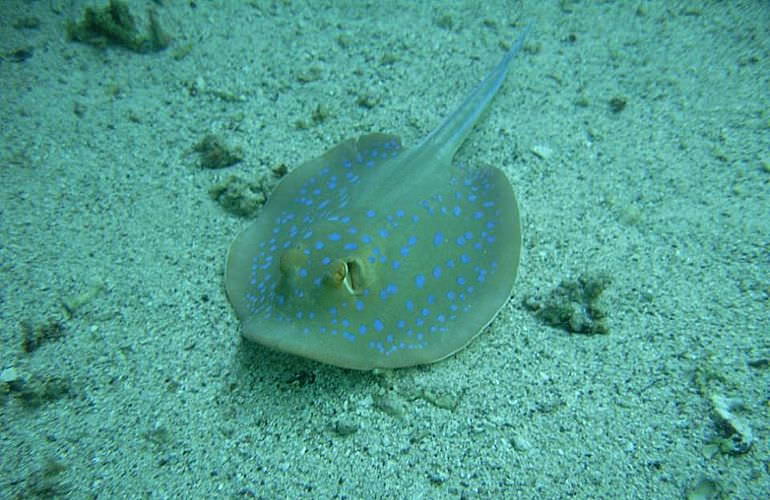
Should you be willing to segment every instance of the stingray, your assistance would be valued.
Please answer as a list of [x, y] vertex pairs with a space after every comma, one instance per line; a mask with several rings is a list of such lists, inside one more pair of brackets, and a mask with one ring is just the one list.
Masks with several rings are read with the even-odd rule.
[[526, 29], [499, 63], [442, 124], [412, 149], [403, 150], [398, 137], [376, 132], [345, 141], [290, 172], [275, 189], [257, 220], [236, 237], [227, 256], [225, 283], [227, 295], [240, 321], [244, 338], [276, 349], [350, 369], [397, 368], [436, 362], [462, 349], [492, 321], [512, 293], [520, 256], [521, 236], [519, 213], [511, 183], [500, 169], [452, 165], [452, 158], [503, 83], [512, 59], [522, 47]]

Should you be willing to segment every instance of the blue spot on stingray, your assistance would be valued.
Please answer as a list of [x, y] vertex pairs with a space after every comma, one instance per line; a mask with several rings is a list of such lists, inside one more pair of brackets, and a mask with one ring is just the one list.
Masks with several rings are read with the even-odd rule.
[[460, 216], [462, 211], [461, 212], [461, 208], [459, 206], [455, 206], [453, 209], [453, 214], [456, 216]]
[[315, 244], [315, 248], [318, 250], [320, 250], [324, 248], [325, 246], [325, 244], [321, 241], [317, 241]]
[[359, 333], [361, 334], [365, 334], [367, 330], [367, 329], [366, 325], [362, 324], [361, 324], [359, 328]]
[[364, 305], [363, 301], [359, 300], [358, 299], [355, 303], [356, 310], [361, 311], [364, 309]]
[[408, 245], [412, 246], [416, 244], [417, 239], [415, 235], [414, 237], [413, 235], [409, 237], [407, 241]]
[[338, 233], [332, 233], [328, 235], [328, 239], [332, 241], [338, 241], [341, 239], [341, 235]]
[[460, 259], [462, 263], [466, 264], [470, 262], [470, 258], [467, 254], [463, 253], [462, 255], [461, 253]]
[[435, 279], [439, 279], [441, 277], [442, 271], [441, 267], [437, 265], [437, 266], [434, 267], [433, 271], [433, 275]]
[[356, 250], [358, 247], [359, 246], [355, 243], [353, 243], [352, 242], [344, 245], [344, 249], [349, 251]]
[[379, 319], [375, 319], [373, 325], [375, 330], [379, 332], [383, 330], [384, 329], [384, 325], [382, 321]]
[[414, 310], [414, 304], [412, 300], [407, 300], [405, 303], [406, 309], [411, 312]]
[[422, 316], [426, 316], [426, 317], [430, 315], [430, 310], [426, 308], [423, 308], [421, 311]]
[[376, 213], [374, 210], [368, 210], [366, 214], [369, 218], [375, 217]]
[[425, 276], [422, 274], [418, 274], [415, 278], [415, 285], [419, 288], [423, 288], [425, 284]]
[[327, 256], [328, 257], [324, 257], [321, 262], [322, 262], [323, 265], [327, 265], [331, 262], [331, 258]]
[[391, 261], [391, 265], [392, 269], [397, 270], [401, 267], [401, 265], [400, 261], [396, 260]]
[[408, 256], [409, 254], [409, 247], [405, 246], [400, 249], [400, 254], [403, 256]]
[[361, 238], [361, 239], [364, 244], [368, 244], [371, 243], [372, 239], [369, 235], [363, 235]]
[[439, 231], [434, 234], [433, 244], [438, 247], [439, 246], [444, 242], [444, 235], [443, 233]]

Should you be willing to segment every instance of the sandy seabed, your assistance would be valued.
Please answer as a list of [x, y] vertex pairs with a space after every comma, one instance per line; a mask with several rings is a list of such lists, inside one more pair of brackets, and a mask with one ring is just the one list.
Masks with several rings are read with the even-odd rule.
[[[0, 430], [0, 498], [680, 498], [697, 493], [706, 498], [763, 498], [770, 489], [770, 111], [770, 7], [767, 2], [575, 1], [548, 2], [128, 1], [141, 32], [146, 30], [149, 2], [172, 43], [163, 51], [140, 51], [68, 41], [66, 25], [106, 1], [5, 1], [0, 4]], [[513, 296], [496, 320], [468, 348], [437, 364], [380, 374], [343, 370], [243, 342], [221, 282], [229, 242], [249, 223], [210, 198], [209, 189], [232, 175], [257, 180], [283, 165], [293, 168], [347, 138], [376, 131], [398, 134], [407, 148], [435, 127], [495, 63], [526, 23], [534, 26], [491, 110], [458, 155], [458, 162], [501, 167], [512, 182], [522, 211], [523, 255]], [[609, 334], [585, 335], [545, 324], [524, 304], [588, 272], [612, 278], [601, 299]], [[244, 161], [222, 169], [203, 169], [193, 147], [209, 134], [218, 134], [241, 153]]]

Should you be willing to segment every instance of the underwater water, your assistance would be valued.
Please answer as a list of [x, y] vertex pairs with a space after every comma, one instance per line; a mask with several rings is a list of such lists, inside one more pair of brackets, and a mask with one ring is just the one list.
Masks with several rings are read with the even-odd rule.
[[[8, 1], [0, 3], [0, 413], [0, 498], [336, 498], [761, 498], [769, 491], [767, 406], [770, 383], [770, 116], [770, 8], [764, 1], [716, 2], [252, 2]], [[322, 165], [300, 170], [349, 138], [399, 138], [397, 150], [412, 151], [448, 117], [510, 49], [527, 26], [531, 27], [496, 95], [450, 161], [448, 168], [500, 177], [455, 177], [458, 188], [447, 191], [429, 162], [382, 162], [386, 174], [341, 188]], [[270, 196], [276, 185], [304, 206], [292, 215], [323, 224], [292, 230], [280, 242], [259, 237], [255, 249], [276, 261], [271, 278], [259, 272], [264, 259], [229, 268], [227, 253], [236, 237], [282, 205]], [[364, 339], [385, 332], [364, 346], [382, 354], [457, 333], [447, 347], [392, 370], [345, 353], [345, 341], [303, 345], [312, 328], [316, 334]], [[288, 187], [306, 171], [340, 206], [365, 191], [365, 210], [323, 215], [322, 200]], [[245, 274], [247, 311], [269, 312], [281, 320], [244, 326], [230, 303], [225, 276]], [[333, 286], [349, 309], [337, 319], [314, 291]], [[371, 240], [326, 226], [345, 217], [373, 234]], [[277, 293], [260, 293], [290, 289], [299, 305], [284, 317]], [[461, 312], [471, 314], [494, 285], [475, 321], [461, 322]], [[507, 197], [474, 198], [495, 187]], [[324, 323], [307, 323], [309, 313], [324, 315]], [[392, 299], [404, 302], [401, 310], [384, 307]], [[404, 336], [387, 335], [403, 321]], [[292, 335], [290, 344], [263, 339]]]

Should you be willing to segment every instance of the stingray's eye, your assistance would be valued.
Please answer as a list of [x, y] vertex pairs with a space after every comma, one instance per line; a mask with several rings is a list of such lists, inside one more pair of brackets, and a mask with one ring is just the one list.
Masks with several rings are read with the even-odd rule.
[[305, 265], [307, 261], [307, 257], [303, 252], [301, 247], [297, 246], [284, 251], [280, 258], [280, 271], [283, 276], [290, 277], [297, 273], [300, 268]]
[[344, 281], [347, 290], [352, 294], [358, 295], [363, 294], [366, 287], [371, 286], [374, 276], [374, 271], [372, 267], [364, 261], [357, 257], [347, 258], [346, 265], [347, 273]]
[[345, 282], [347, 274], [347, 267], [345, 261], [338, 259], [329, 264], [329, 270], [324, 274], [323, 281], [324, 285], [335, 289], [340, 287]]

